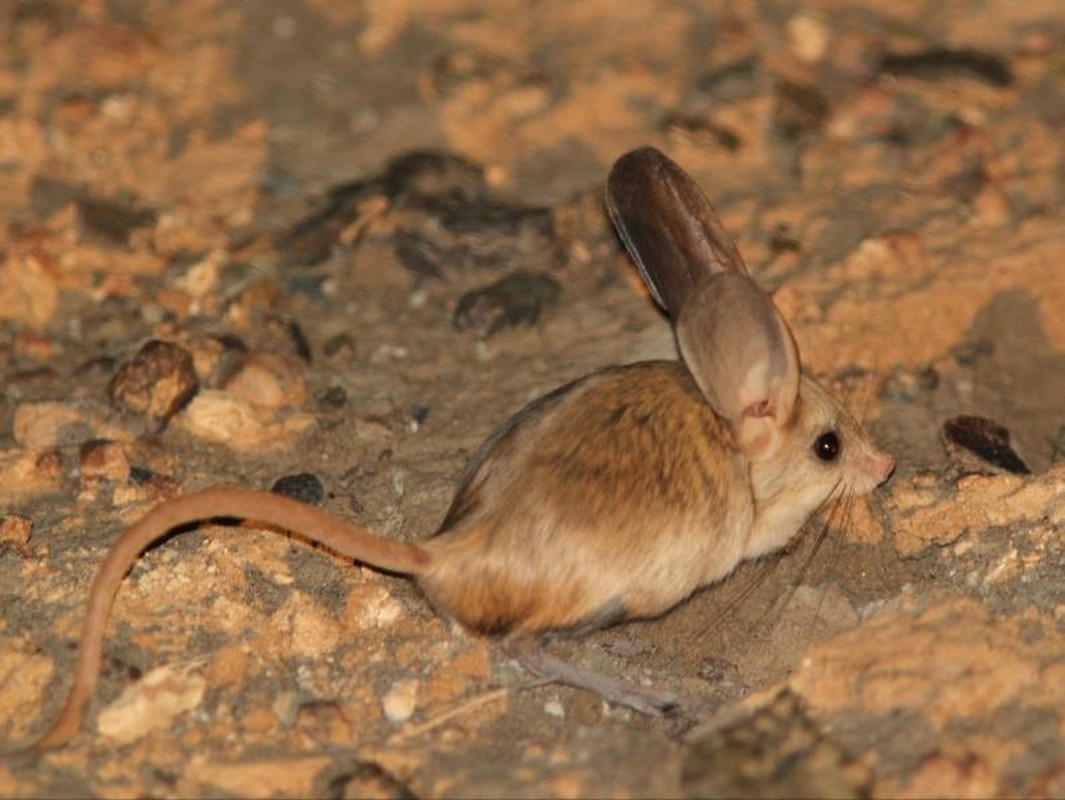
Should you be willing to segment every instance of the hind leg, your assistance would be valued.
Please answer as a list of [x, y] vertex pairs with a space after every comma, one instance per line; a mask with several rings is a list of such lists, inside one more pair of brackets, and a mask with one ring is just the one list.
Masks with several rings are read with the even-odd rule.
[[561, 684], [595, 693], [608, 703], [629, 708], [643, 714], [656, 717], [679, 704], [677, 698], [670, 694], [655, 691], [609, 677], [593, 671], [585, 670], [551, 655], [545, 650], [539, 638], [530, 634], [520, 634], [503, 640], [505, 651], [536, 676]]

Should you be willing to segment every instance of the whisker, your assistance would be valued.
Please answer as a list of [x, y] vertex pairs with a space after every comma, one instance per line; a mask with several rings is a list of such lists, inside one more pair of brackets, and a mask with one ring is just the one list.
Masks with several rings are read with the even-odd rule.
[[[825, 507], [830, 507], [830, 514], [821, 525], [810, 552], [805, 556], [795, 579], [786, 593], [775, 600], [763, 616], [774, 615], [788, 604], [821, 548], [832, 527], [832, 520], [837, 508], [835, 501], [844, 496], [847, 489], [841, 478], [833, 486], [822, 501], [810, 515], [810, 521], [817, 519]], [[740, 588], [719, 612], [713, 615], [706, 625], [702, 626], [691, 641], [704, 640], [711, 630], [718, 626], [762, 587], [785, 553], [792, 548], [788, 548], [783, 551], [761, 558], [757, 565], [757, 571], [746, 577], [743, 582], [734, 581]], [[810, 524], [809, 520], [795, 540], [805, 539], [804, 533]]]
[[832, 523], [839, 506], [836, 501], [845, 496], [845, 486], [841, 478], [836, 483], [811, 515], [810, 520], [819, 519], [822, 511], [828, 506], [829, 512], [820, 525], [820, 529], [816, 535], [809, 553], [805, 556], [788, 591], [775, 601], [769, 612], [776, 616], [782, 612], [792, 600], [796, 591], [808, 572], [810, 566], [820, 551], [832, 527]]
[[[854, 505], [857, 499], [852, 492], [844, 491], [842, 495], [842, 502], [835, 507], [840, 510], [840, 522], [839, 529], [846, 530], [848, 522], [852, 516]], [[813, 618], [814, 623], [821, 618], [821, 613], [826, 593], [822, 592], [817, 605]]]
[[722, 622], [749, 599], [765, 582], [780, 559], [780, 554], [776, 553], [759, 559], [754, 566], [753, 574], [746, 575], [743, 579], [728, 579], [720, 586], [740, 586], [739, 590], [730, 598], [722, 609], [712, 616], [706, 625], [700, 627], [697, 633], [689, 641], [693, 643], [705, 639], [710, 631], [720, 626]]

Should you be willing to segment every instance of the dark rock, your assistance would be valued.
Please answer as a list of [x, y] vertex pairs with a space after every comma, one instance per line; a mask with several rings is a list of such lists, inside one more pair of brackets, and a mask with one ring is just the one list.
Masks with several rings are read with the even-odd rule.
[[324, 497], [324, 488], [320, 480], [314, 475], [310, 473], [298, 473], [281, 477], [271, 486], [271, 491], [312, 505], [319, 505]]
[[199, 389], [199, 382], [195, 372], [191, 354], [178, 344], [160, 340], [150, 340], [129, 360], [121, 365], [111, 381], [108, 391], [114, 407], [153, 419], [160, 427], [189, 402]]
[[556, 278], [545, 273], [516, 272], [488, 286], [467, 292], [460, 298], [453, 316], [453, 324], [457, 330], [475, 329], [481, 336], [490, 336], [506, 327], [534, 324], [545, 310], [555, 305], [561, 292], [561, 286]]
[[1013, 74], [1008, 64], [993, 54], [970, 48], [933, 47], [908, 54], [890, 53], [883, 54], [878, 71], [891, 75], [928, 80], [942, 80], [960, 77], [975, 79], [1000, 88], [1009, 87], [1013, 82]]
[[948, 419], [943, 425], [942, 432], [947, 449], [957, 458], [961, 456], [962, 460], [969, 461], [968, 456], [974, 456], [986, 465], [1015, 474], [1030, 474], [1030, 469], [1012, 448], [1009, 429], [984, 417], [961, 415]]

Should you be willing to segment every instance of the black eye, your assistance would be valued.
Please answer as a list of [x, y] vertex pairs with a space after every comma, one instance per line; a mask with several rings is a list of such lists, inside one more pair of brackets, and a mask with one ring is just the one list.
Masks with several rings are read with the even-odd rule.
[[840, 451], [840, 441], [838, 436], [835, 431], [830, 430], [821, 434], [815, 441], [813, 447], [814, 452], [819, 459], [825, 462], [830, 462], [836, 459]]

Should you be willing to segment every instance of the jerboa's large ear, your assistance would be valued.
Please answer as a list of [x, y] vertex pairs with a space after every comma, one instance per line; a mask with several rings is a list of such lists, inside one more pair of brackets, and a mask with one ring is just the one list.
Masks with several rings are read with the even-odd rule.
[[800, 369], [796, 345], [789, 329], [769, 297], [745, 275], [721, 273], [702, 280], [681, 308], [674, 325], [680, 353], [706, 399], [718, 414], [728, 420], [740, 449], [751, 459], [772, 454], [792, 414], [799, 391]]
[[630, 152], [618, 159], [608, 176], [606, 199], [608, 212], [622, 240], [657, 302], [674, 319], [688, 296], [697, 285], [710, 275], [725, 272], [748, 274], [742, 258], [707, 199], [689, 175], [674, 162], [657, 149], [645, 147]]

